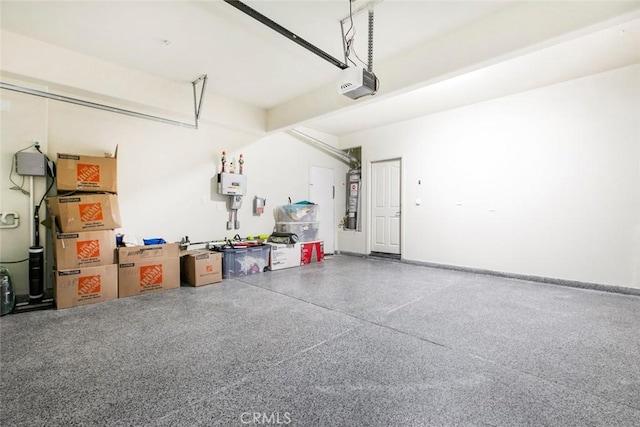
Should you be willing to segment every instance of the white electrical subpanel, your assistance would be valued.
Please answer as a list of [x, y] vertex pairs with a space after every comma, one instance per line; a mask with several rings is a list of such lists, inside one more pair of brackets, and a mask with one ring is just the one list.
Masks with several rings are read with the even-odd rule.
[[246, 186], [246, 176], [241, 174], [230, 173], [224, 172], [218, 173], [218, 193], [225, 195], [245, 195], [247, 191]]

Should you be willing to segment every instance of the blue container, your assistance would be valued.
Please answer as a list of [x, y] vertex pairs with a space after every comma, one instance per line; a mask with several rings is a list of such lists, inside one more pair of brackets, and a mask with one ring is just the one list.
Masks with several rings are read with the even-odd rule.
[[166, 241], [162, 238], [151, 238], [149, 239], [143, 239], [144, 245], [151, 245], [166, 244]]

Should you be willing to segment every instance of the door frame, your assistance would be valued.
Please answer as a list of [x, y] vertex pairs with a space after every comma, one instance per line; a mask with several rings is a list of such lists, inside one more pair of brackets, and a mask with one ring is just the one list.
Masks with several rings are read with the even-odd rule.
[[[311, 197], [311, 186], [312, 182], [311, 177], [313, 168], [325, 169], [331, 171], [332, 175], [333, 196], [331, 206], [331, 222], [328, 224], [321, 225], [322, 228], [330, 227], [331, 233], [331, 247], [325, 241], [324, 247], [325, 253], [329, 255], [335, 254], [336, 238], [337, 233], [336, 231], [337, 227], [334, 227], [336, 219], [336, 195], [335, 168], [313, 164], [310, 163], [308, 171], [309, 176], [308, 183], [308, 190], [309, 200], [315, 203], [315, 202]], [[320, 211], [328, 208], [325, 206], [320, 206]]]
[[399, 183], [400, 207], [400, 228], [399, 232], [400, 238], [400, 259], [403, 259], [404, 249], [404, 205], [404, 184], [404, 167], [403, 169], [404, 160], [403, 156], [399, 156], [395, 157], [387, 157], [367, 161], [367, 175], [369, 184], [366, 191], [367, 199], [366, 205], [368, 210], [366, 217], [368, 223], [366, 227], [366, 252], [369, 256], [372, 252], [372, 241], [374, 221], [373, 220], [373, 195], [372, 168], [374, 163], [379, 163], [391, 161], [398, 161], [400, 165], [400, 179]]

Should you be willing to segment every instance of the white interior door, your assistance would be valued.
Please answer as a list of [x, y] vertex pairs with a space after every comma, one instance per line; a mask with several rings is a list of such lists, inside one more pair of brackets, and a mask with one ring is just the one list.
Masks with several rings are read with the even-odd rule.
[[400, 159], [372, 163], [372, 174], [371, 178], [372, 192], [372, 214], [371, 229], [372, 242], [371, 251], [393, 254], [400, 254], [400, 228], [401, 224], [400, 185]]
[[335, 223], [334, 178], [334, 170], [330, 168], [311, 166], [310, 169], [309, 192], [309, 201], [319, 205], [319, 225], [318, 240], [324, 241], [324, 250], [325, 254], [334, 254], [334, 234], [337, 227]]

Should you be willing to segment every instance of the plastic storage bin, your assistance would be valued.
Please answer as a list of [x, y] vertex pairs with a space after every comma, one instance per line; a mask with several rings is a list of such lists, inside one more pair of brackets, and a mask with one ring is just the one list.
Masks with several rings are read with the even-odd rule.
[[271, 245], [262, 245], [260, 246], [241, 248], [226, 248], [218, 250], [223, 253], [222, 266], [222, 279], [233, 277], [245, 276], [252, 274], [260, 273], [268, 269]]
[[318, 204], [296, 203], [285, 205], [277, 206], [275, 210], [275, 218], [276, 222], [303, 222], [308, 223], [317, 221], [318, 213]]
[[317, 236], [319, 227], [319, 222], [277, 222], [275, 232], [295, 233], [298, 237], [298, 242], [305, 242], [317, 240]]

